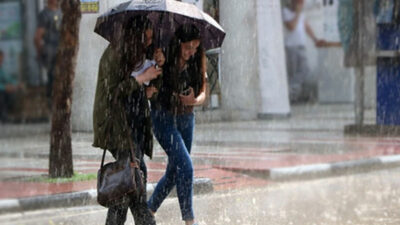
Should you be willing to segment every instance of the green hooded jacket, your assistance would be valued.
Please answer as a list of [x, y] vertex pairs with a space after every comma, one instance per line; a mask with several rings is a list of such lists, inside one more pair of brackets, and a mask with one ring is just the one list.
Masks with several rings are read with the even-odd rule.
[[[132, 131], [126, 119], [126, 111], [123, 102], [136, 91], [140, 91], [140, 85], [135, 78], [131, 77], [127, 79], [120, 62], [122, 56], [109, 45], [101, 57], [99, 68], [94, 107], [93, 116], [93, 121], [94, 139], [93, 146], [108, 150], [112, 152], [118, 150], [130, 150], [129, 138], [131, 138], [129, 135]], [[142, 109], [146, 119], [145, 125], [146, 129], [143, 133], [145, 136], [145, 149], [143, 149], [144, 153], [151, 158], [153, 150], [153, 136], [151, 128], [151, 120], [149, 114], [149, 108], [146, 103], [146, 108]], [[117, 95], [117, 88], [119, 92]]]

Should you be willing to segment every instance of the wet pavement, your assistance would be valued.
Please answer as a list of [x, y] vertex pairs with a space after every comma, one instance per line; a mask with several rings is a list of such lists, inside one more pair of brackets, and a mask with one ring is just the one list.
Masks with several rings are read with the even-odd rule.
[[[328, 178], [309, 181], [274, 183], [262, 188], [250, 188], [238, 189], [227, 192], [217, 192], [207, 195], [195, 196], [194, 201], [195, 214], [200, 225], [280, 225], [284, 224], [299, 225], [307, 224], [312, 225], [400, 225], [400, 179], [396, 179], [400, 173], [399, 169], [390, 170]], [[49, 225], [104, 224], [106, 213], [106, 209], [96, 206], [44, 210], [4, 215], [0, 215], [0, 224], [9, 225]], [[185, 224], [180, 221], [178, 204], [176, 198], [166, 200], [156, 215], [157, 225], [168, 225]], [[132, 216], [129, 215], [127, 225], [133, 225]]]
[[[344, 126], [353, 123], [353, 105], [313, 105], [309, 106], [300, 105], [294, 106], [291, 118], [287, 119], [225, 122], [196, 124], [195, 138], [192, 157], [195, 165], [195, 176], [211, 178], [216, 191], [237, 190], [247, 188], [264, 187], [272, 182], [266, 177], [252, 177], [245, 174], [252, 171], [267, 171], [271, 169], [366, 159], [379, 156], [395, 156], [400, 154], [400, 137], [367, 137], [345, 136], [343, 132]], [[29, 197], [40, 195], [48, 195], [92, 189], [96, 188], [96, 181], [92, 181], [56, 184], [20, 181], [28, 176], [36, 176], [47, 174], [49, 144], [48, 125], [38, 124], [35, 132], [35, 125], [29, 125], [26, 132], [20, 125], [7, 125], [6, 130], [0, 131], [0, 199]], [[73, 133], [73, 142], [74, 166], [77, 173], [96, 173], [99, 166], [102, 152], [91, 147], [92, 133]], [[147, 160], [150, 183], [157, 182], [164, 172], [166, 157], [161, 148], [156, 144], [154, 160]], [[366, 119], [368, 123], [374, 123], [374, 111], [367, 111]]]

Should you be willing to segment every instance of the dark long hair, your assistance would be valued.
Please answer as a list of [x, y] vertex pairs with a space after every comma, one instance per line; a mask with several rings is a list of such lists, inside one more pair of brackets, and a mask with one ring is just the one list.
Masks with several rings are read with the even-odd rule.
[[133, 71], [141, 67], [144, 62], [145, 57], [147, 49], [146, 48], [146, 42], [147, 42], [145, 33], [147, 29], [152, 29], [152, 23], [145, 17], [141, 16], [137, 16], [128, 20], [124, 25], [123, 34], [119, 44], [119, 49], [121, 56], [121, 66], [123, 66], [124, 72], [127, 77]]
[[[163, 66], [164, 74], [169, 75], [168, 79], [170, 79], [171, 84], [175, 91], [179, 91], [179, 81], [177, 80], [179, 73], [179, 62], [181, 55], [181, 43], [183, 43], [195, 40], [201, 40], [200, 32], [196, 26], [189, 24], [185, 24], [187, 25], [183, 25], [176, 30], [174, 38], [171, 41], [168, 48], [167, 48], [165, 65]], [[200, 41], [200, 44], [194, 56], [187, 61], [189, 74], [193, 77], [197, 87], [193, 87], [195, 91], [195, 95], [198, 95], [203, 84], [203, 77], [206, 71], [205, 54], [204, 49]]]

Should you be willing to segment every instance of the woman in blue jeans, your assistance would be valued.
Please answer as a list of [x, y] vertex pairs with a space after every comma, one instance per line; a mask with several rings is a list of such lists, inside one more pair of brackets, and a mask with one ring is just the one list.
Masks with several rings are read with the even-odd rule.
[[154, 135], [168, 156], [168, 163], [165, 174], [158, 183], [148, 203], [150, 209], [154, 214], [176, 184], [178, 198], [181, 211], [182, 217], [186, 225], [190, 225], [195, 224], [192, 205], [193, 191], [193, 167], [190, 155], [193, 136], [195, 119], [193, 111], [193, 107], [204, 103], [206, 96], [205, 92], [206, 82], [206, 73], [205, 54], [201, 44], [201, 38], [199, 30], [193, 25], [184, 25], [175, 31], [175, 36], [167, 49], [166, 56], [166, 61], [163, 67], [163, 74], [157, 85], [160, 85], [159, 90], [158, 97], [151, 102], [151, 116], [153, 124]]

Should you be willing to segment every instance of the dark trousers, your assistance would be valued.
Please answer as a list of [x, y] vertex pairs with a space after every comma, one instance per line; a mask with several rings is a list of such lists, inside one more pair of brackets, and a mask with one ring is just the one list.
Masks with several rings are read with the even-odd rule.
[[49, 101], [50, 102], [51, 102], [53, 94], [53, 87], [55, 72], [55, 66], [56, 60], [54, 59], [50, 65], [47, 72], [47, 78], [48, 78], [46, 90], [46, 94]]
[[4, 92], [6, 91], [0, 91], [0, 120], [6, 120], [9, 113], [12, 109], [14, 107], [15, 101], [15, 94]]
[[[155, 225], [156, 223], [154, 217], [148, 208], [146, 200], [147, 200], [146, 192], [139, 198], [141, 199], [136, 199], [132, 198], [131, 203], [130, 201], [129, 206], [123, 205], [118, 206], [110, 207], [107, 214], [106, 225], [123, 225], [127, 218], [128, 207], [134, 217], [135, 225]], [[144, 184], [146, 187], [147, 181], [147, 169], [144, 160], [142, 152], [137, 151], [136, 157], [140, 159], [140, 169], [142, 170], [144, 177]], [[115, 159], [130, 157], [129, 150], [124, 151], [115, 151], [114, 157]]]

